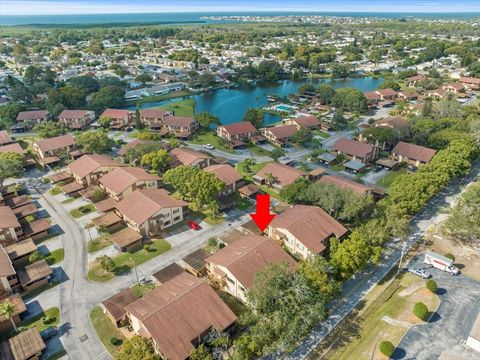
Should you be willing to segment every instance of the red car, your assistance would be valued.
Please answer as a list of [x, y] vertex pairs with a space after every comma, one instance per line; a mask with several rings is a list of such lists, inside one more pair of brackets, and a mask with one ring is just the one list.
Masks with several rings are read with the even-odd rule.
[[201, 226], [199, 224], [192, 220], [193, 221], [189, 221], [188, 224], [189, 227], [194, 230], [200, 230], [201, 228]]

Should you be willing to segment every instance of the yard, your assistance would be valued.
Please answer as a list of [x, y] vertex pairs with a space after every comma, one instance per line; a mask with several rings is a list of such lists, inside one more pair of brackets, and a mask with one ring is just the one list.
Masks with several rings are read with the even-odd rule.
[[[60, 313], [58, 307], [53, 307], [29, 319], [21, 322], [18, 326], [18, 328], [30, 329], [31, 328], [36, 327], [38, 331], [42, 331], [50, 327], [59, 325], [60, 319]], [[0, 334], [0, 340], [5, 340], [15, 335], [17, 333], [13, 329], [8, 332]], [[43, 322], [43, 318], [48, 318], [48, 321]]]
[[79, 218], [86, 215], [96, 211], [96, 210], [93, 204], [88, 204], [79, 207], [70, 211], [70, 215], [75, 218]]
[[133, 269], [134, 265], [137, 266], [171, 249], [171, 245], [166, 240], [162, 239], [156, 239], [152, 241], [148, 250], [142, 249], [133, 253], [126, 252], [112, 258], [115, 264], [115, 269], [112, 271], [106, 271], [96, 262], [91, 265], [88, 272], [88, 279], [93, 281], [104, 282], [112, 280], [115, 276], [123, 274]]
[[398, 177], [407, 173], [407, 169], [405, 168], [401, 168], [403, 169], [389, 171], [384, 177], [377, 181], [377, 185], [386, 188], [390, 187], [394, 180]]
[[157, 286], [153, 283], [149, 283], [143, 285], [137, 284], [132, 287], [131, 288], [132, 291], [138, 298], [142, 297], [149, 292], [155, 288]]
[[195, 100], [191, 99], [186, 99], [184, 100], [178, 101], [174, 101], [164, 105], [158, 107], [169, 111], [174, 111], [175, 115], [180, 116], [194, 116], [195, 112]]
[[[95, 306], [90, 312], [90, 319], [95, 330], [99, 338], [106, 349], [111, 355], [115, 359], [121, 347], [120, 346], [126, 339], [122, 334], [115, 326], [107, 315], [105, 314], [100, 306]], [[111, 341], [113, 337], [119, 340], [117, 345], [113, 345]]]
[[425, 281], [409, 273], [404, 273], [393, 280], [386, 280], [377, 285], [367, 296], [362, 304], [329, 335], [320, 348], [316, 349], [310, 358], [322, 357], [326, 359], [386, 359], [377, 348], [380, 341], [389, 340], [395, 347], [410, 327], [423, 322], [414, 316], [412, 312], [415, 303], [421, 301], [425, 303], [430, 312], [434, 311], [439, 307], [440, 299], [424, 287]]
[[253, 175], [255, 174], [268, 164], [270, 162], [265, 162], [257, 163], [252, 166], [251, 167], [251, 172], [249, 172], [247, 166], [244, 161], [237, 163], [236, 169], [237, 169], [246, 179], [251, 180]]
[[331, 135], [326, 132], [319, 130], [313, 130], [312, 133], [313, 135], [317, 135], [325, 139], [331, 137], [329, 136]]
[[190, 143], [197, 144], [210, 144], [214, 146], [215, 148], [229, 153], [233, 153], [233, 151], [229, 148], [231, 147], [226, 146], [222, 143], [220, 138], [212, 131], [201, 129], [194, 134], [191, 141], [189, 141]]
[[87, 247], [87, 252], [91, 254], [96, 252], [111, 245], [112, 245], [112, 243], [110, 239], [110, 235], [102, 235], [88, 242]]
[[49, 193], [54, 196], [58, 195], [62, 193], [62, 189], [61, 191], [60, 187], [56, 186], [49, 189]]
[[53, 265], [61, 262], [64, 258], [64, 249], [62, 248], [58, 249], [57, 249], [49, 253], [45, 256], [45, 260], [47, 261], [48, 265], [52, 266]]

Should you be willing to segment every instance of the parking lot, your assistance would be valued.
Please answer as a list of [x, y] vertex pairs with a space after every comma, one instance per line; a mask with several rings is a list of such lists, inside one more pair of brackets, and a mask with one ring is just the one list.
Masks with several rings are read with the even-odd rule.
[[[438, 359], [442, 354], [447, 359], [479, 359], [479, 354], [464, 345], [480, 309], [480, 283], [462, 274], [455, 276], [434, 268], [427, 269], [438, 285], [438, 295], [441, 300], [441, 304], [428, 323], [415, 326], [409, 330], [397, 347], [392, 359], [415, 359], [422, 360]], [[412, 260], [408, 267], [424, 267], [423, 261], [424, 255], [422, 254]]]

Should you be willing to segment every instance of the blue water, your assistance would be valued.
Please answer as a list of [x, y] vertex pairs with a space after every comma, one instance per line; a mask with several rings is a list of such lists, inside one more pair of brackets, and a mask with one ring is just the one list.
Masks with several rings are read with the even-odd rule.
[[[17, 25], [40, 24], [95, 24], [118, 23], [130, 23], [134, 22], [143, 23], [177, 23], [197, 21], [202, 21], [200, 17], [210, 16], [257, 15], [265, 16], [292, 15], [318, 15], [337, 16], [360, 17], [373, 17], [399, 19], [402, 18], [424, 18], [435, 19], [444, 18], [455, 19], [453, 18], [462, 19], [480, 17], [480, 12], [450, 13], [423, 13], [401, 12], [391, 13], [369, 12], [293, 12], [210, 12], [206, 13], [141, 13], [119, 14], [85, 14], [63, 15], [0, 15], [0, 25]], [[212, 21], [206, 20], [205, 23], [218, 23], [218, 21]]]
[[[283, 80], [273, 83], [261, 83], [228, 89], [221, 89], [182, 98], [148, 103], [144, 104], [143, 108], [150, 108], [181, 100], [187, 98], [193, 98], [196, 102], [195, 112], [197, 113], [206, 111], [218, 116], [223, 124], [227, 124], [240, 121], [248, 108], [256, 108], [266, 106], [268, 103], [267, 95], [273, 95], [283, 97], [293, 93], [297, 93], [298, 87], [308, 82], [316, 86], [322, 83], [328, 83], [334, 88], [349, 87], [356, 88], [363, 92], [377, 89], [384, 79], [368, 78], [330, 79], [292, 81], [288, 80]], [[281, 120], [276, 115], [266, 114], [264, 121], [267, 125]], [[127, 108], [135, 111], [135, 106], [131, 106]]]

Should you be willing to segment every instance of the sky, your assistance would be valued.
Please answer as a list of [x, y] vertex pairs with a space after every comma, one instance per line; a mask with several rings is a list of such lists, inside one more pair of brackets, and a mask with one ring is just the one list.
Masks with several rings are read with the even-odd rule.
[[0, 15], [82, 14], [118, 13], [179, 12], [266, 11], [293, 11], [306, 12], [313, 11], [373, 12], [480, 12], [480, 0], [404, 0], [398, 1], [384, 0], [253, 0], [123, 0], [0, 0]]

